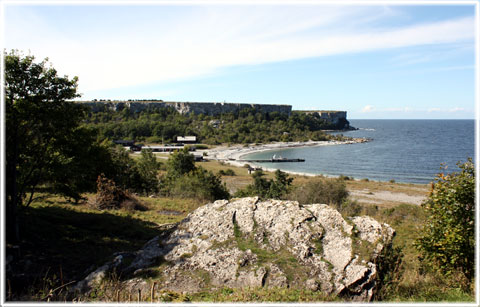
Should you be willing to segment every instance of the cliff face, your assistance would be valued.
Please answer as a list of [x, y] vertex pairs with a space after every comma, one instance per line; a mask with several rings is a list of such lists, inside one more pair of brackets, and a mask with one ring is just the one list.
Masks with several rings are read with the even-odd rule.
[[186, 102], [165, 102], [166, 105], [173, 107], [180, 113], [183, 114], [196, 113], [194, 114], [216, 115], [224, 113], [238, 112], [238, 111], [249, 108], [253, 108], [264, 113], [277, 112], [290, 115], [293, 106], [287, 105], [257, 104], [229, 103], [208, 103]]
[[196, 114], [215, 115], [224, 113], [237, 112], [244, 109], [253, 108], [259, 111], [267, 113], [274, 112], [290, 115], [292, 110], [292, 106], [288, 105], [258, 104], [234, 103], [216, 103], [188, 102], [175, 102], [153, 101], [86, 101], [81, 103], [83, 103], [91, 107], [92, 112], [98, 112], [107, 109], [109, 110], [120, 111], [127, 107], [134, 112], [139, 112], [151, 109], [156, 109], [170, 107], [175, 109], [182, 114], [188, 114], [192, 113]]
[[[326, 120], [333, 123], [335, 125], [337, 125], [343, 121], [345, 121], [347, 117], [347, 112], [345, 111], [303, 111], [307, 114], [312, 114], [317, 116], [322, 119]], [[347, 128], [349, 127], [344, 127]]]

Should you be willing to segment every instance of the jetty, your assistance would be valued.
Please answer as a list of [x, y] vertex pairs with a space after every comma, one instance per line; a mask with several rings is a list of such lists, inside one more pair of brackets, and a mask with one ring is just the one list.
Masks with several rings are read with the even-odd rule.
[[305, 159], [293, 158], [285, 158], [278, 156], [278, 158], [275, 154], [271, 159], [253, 159], [239, 160], [237, 161], [244, 162], [248, 162], [267, 163], [288, 162], [305, 162]]

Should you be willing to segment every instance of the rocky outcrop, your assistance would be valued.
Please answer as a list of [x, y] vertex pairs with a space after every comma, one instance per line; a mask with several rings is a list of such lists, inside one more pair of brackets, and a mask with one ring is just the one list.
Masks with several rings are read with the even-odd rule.
[[329, 122], [338, 129], [340, 130], [345, 129], [345, 130], [352, 129], [356, 129], [351, 127], [350, 128], [347, 118], [347, 112], [345, 111], [300, 111], [308, 114], [312, 114], [317, 117], [324, 120]]
[[[222, 200], [202, 206], [190, 214], [163, 238], [157, 237], [151, 240], [136, 254], [130, 264], [123, 267], [123, 272], [137, 276], [124, 282], [129, 288], [147, 285], [140, 277], [148, 270], [156, 270], [159, 279], [158, 288], [180, 292], [189, 292], [222, 287], [294, 287], [305, 288], [358, 301], [370, 301], [376, 288], [377, 262], [381, 259], [380, 255], [389, 249], [395, 231], [388, 225], [365, 216], [346, 219], [336, 210], [324, 204], [299, 205], [298, 202], [273, 200], [261, 201], [256, 197], [238, 199], [230, 201]], [[89, 282], [95, 282], [103, 269], [89, 277]], [[111, 264], [118, 267], [119, 256]], [[82, 288], [89, 284], [82, 283]]]

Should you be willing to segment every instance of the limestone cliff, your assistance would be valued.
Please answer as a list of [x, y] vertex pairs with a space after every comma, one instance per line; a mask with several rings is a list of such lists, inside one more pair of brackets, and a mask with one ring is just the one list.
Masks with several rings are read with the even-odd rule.
[[97, 112], [107, 109], [109, 110], [120, 111], [127, 107], [134, 112], [139, 112], [151, 109], [165, 108], [169, 107], [173, 108], [182, 114], [188, 114], [192, 113], [196, 114], [215, 115], [224, 113], [237, 112], [249, 108], [253, 108], [259, 111], [267, 113], [272, 112], [278, 112], [284, 114], [290, 115], [292, 110], [292, 105], [261, 104], [234, 103], [216, 102], [209, 103], [205, 102], [179, 102], [157, 101], [81, 101], [86, 105], [90, 106], [93, 112]]

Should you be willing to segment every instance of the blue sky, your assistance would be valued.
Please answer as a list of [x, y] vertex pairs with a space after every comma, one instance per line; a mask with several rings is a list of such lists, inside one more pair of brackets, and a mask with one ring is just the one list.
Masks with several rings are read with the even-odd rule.
[[157, 5], [65, 5], [60, 2], [47, 5], [19, 5], [11, 2], [4, 5], [4, 44], [7, 49], [18, 49], [34, 54], [39, 60], [47, 56], [61, 74], [79, 77], [79, 89], [83, 99], [161, 99], [169, 101], [239, 102], [292, 104], [295, 110], [347, 110], [349, 118], [475, 118], [475, 5], [390, 5], [386, 2], [372, 5], [334, 5], [330, 3], [274, 5], [220, 5], [216, 4], [190, 5], [161, 4]]

